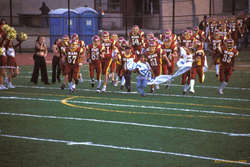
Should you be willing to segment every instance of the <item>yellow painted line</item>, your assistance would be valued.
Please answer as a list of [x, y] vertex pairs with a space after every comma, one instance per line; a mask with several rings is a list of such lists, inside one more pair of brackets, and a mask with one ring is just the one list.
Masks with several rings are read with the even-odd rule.
[[[73, 96], [71, 97], [66, 98], [62, 100], [61, 99], [61, 103], [67, 106], [75, 108], [85, 109], [98, 111], [107, 112], [120, 113], [129, 114], [133, 114], [150, 115], [166, 116], [181, 117], [192, 118], [196, 117], [203, 118], [213, 118], [230, 119], [235, 119], [235, 118], [227, 116], [203, 116], [199, 115], [183, 114], [170, 114], [162, 113], [144, 112], [135, 112], [131, 111], [117, 110], [108, 109], [92, 107], [77, 105], [69, 103], [68, 104], [68, 100], [73, 100], [71, 99], [79, 98], [79, 96]], [[238, 118], [236, 119], [241, 119], [250, 120], [250, 118], [246, 118], [242, 117], [243, 118]]]
[[215, 165], [216, 164], [227, 163], [231, 163], [231, 164], [239, 162], [246, 163], [247, 163], [247, 160], [231, 161], [233, 160], [214, 160]]
[[[106, 97], [102, 97], [84, 96], [78, 96], [76, 97], [83, 98], [92, 99], [96, 99], [105, 100], [103, 99], [112, 100], [122, 101], [131, 102], [149, 103], [162, 104], [169, 104], [180, 105], [193, 106], [206, 107], [219, 108], [228, 109], [243, 110], [250, 111], [250, 108], [244, 107], [238, 107], [222, 105], [215, 105], [203, 104], [191, 103], [173, 102], [166, 101], [148, 100], [140, 99], [142, 100], [133, 99], [115, 98]], [[14, 94], [18, 94], [35, 95], [53, 96], [63, 97], [72, 96], [67, 94], [63, 95], [54, 94], [40, 93], [38, 94], [34, 93], [30, 93], [24, 92], [26, 93], [20, 92], [20, 93], [8, 91], [8, 93]]]

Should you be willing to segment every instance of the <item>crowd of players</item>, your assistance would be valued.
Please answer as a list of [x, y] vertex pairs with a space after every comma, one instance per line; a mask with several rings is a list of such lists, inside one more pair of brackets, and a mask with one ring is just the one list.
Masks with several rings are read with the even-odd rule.
[[[118, 81], [121, 81], [120, 89], [126, 89], [129, 93], [131, 90], [131, 75], [135, 73], [146, 82], [142, 84], [137, 83], [137, 88], [140, 94], [144, 97], [144, 89], [147, 84], [146, 78], [136, 69], [132, 71], [128, 69], [127, 63], [129, 59], [134, 59], [134, 62], [144, 63], [151, 70], [153, 78], [162, 75], [171, 75], [175, 73], [176, 64], [181, 57], [179, 53], [182, 47], [186, 52], [185, 61], [192, 62], [192, 66], [190, 70], [184, 73], [181, 81], [184, 86], [183, 94], [189, 92], [195, 94], [194, 86], [196, 77], [199, 77], [199, 82], [203, 83], [205, 79], [204, 73], [208, 67], [216, 66], [216, 75], [221, 83], [218, 90], [219, 94], [223, 94], [223, 90], [228, 83], [234, 67], [235, 57], [238, 57], [238, 50], [242, 44], [241, 42], [247, 33], [247, 24], [246, 26], [247, 17], [243, 16], [233, 17], [211, 17], [202, 22], [200, 26], [196, 26], [191, 29], [187, 29], [178, 35], [173, 33], [168, 29], [156, 37], [152, 32], [144, 34], [137, 25], [133, 26], [127, 40], [123, 37], [116, 34], [111, 34], [106, 31], [92, 37], [92, 43], [86, 46], [83, 41], [79, 40], [78, 34], [74, 34], [70, 37], [66, 34], [61, 39], [57, 39], [54, 45], [53, 50], [54, 54], [58, 57], [57, 64], [61, 69], [64, 80], [61, 89], [63, 89], [68, 85], [71, 92], [75, 91], [77, 85], [80, 77], [80, 69], [85, 59], [89, 65], [90, 83], [93, 88], [97, 85], [96, 88], [97, 92], [106, 92], [108, 80], [112, 80], [112, 86], [118, 86]], [[151, 85], [151, 94], [156, 89], [160, 89], [160, 85]], [[207, 64], [207, 55], [212, 57], [211, 63]], [[169, 87], [169, 82], [163, 87]], [[57, 76], [58, 80], [61, 77]], [[103, 77], [103, 85], [102, 82], [102, 75]]]

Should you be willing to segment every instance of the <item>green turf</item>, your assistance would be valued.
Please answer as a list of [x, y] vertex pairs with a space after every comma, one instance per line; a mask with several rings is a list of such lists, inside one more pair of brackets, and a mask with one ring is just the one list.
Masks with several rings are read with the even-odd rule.
[[[137, 93], [122, 94], [119, 88], [108, 85], [108, 93], [97, 94], [90, 86], [87, 66], [83, 67], [82, 71], [85, 81], [79, 84], [76, 91], [73, 95], [67, 90], [59, 90], [60, 84], [44, 85], [39, 82], [37, 86], [29, 82], [32, 70], [32, 66], [23, 66], [19, 75], [14, 82], [17, 88], [0, 92], [0, 113], [5, 112], [9, 115], [0, 114], [0, 126], [1, 134], [46, 139], [64, 140], [78, 142], [91, 142], [98, 144], [133, 148], [194, 155], [235, 161], [245, 160], [250, 164], [250, 138], [248, 137], [192, 131], [185, 129], [175, 129], [177, 128], [188, 128], [240, 134], [249, 134], [250, 124], [250, 84], [249, 71], [235, 71], [223, 96], [217, 94], [218, 81], [215, 77], [214, 71], [206, 72], [206, 82], [202, 85], [196, 81], [196, 85], [206, 87], [195, 87], [196, 95], [183, 96], [179, 78], [175, 79], [170, 89], [165, 89], [163, 85], [154, 95], [150, 94], [142, 98]], [[199, 167], [246, 166], [227, 162], [217, 162], [196, 158], [137, 151], [82, 145], [69, 145], [61, 143], [12, 138], [0, 136], [0, 167], [13, 167], [20, 166], [31, 167], [35, 166], [40, 167], [74, 166], [95, 167], [99, 166], [106, 167], [114, 166], [119, 167], [146, 167], [150, 166], [165, 167], [184, 167], [188, 166]], [[177, 127], [173, 129], [156, 127], [150, 127], [81, 120], [70, 120], [69, 117], [74, 118], [92, 119], [156, 125]], [[10, 115], [10, 113], [21, 114], [31, 114], [30, 116]], [[68, 105], [63, 104], [62, 99], [73, 98], [67, 101]], [[131, 91], [136, 92], [136, 86], [133, 82]], [[227, 113], [245, 114], [247, 115], [226, 115]], [[203, 113], [207, 112], [222, 112], [225, 114]], [[7, 99], [2, 97], [11, 97], [20, 99]], [[31, 115], [46, 116], [42, 118], [35, 117]], [[47, 116], [56, 116], [55, 120], [47, 117]], [[134, 73], [131, 81], [136, 82]], [[181, 109], [190, 109], [185, 112]], [[145, 92], [150, 92], [148, 87]], [[48, 75], [51, 79], [51, 71]], [[243, 56], [244, 61], [247, 56]], [[66, 117], [60, 119], [57, 117]]]

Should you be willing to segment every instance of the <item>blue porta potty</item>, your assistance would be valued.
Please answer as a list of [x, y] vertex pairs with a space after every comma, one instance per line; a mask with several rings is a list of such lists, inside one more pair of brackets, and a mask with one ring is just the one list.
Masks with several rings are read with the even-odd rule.
[[[60, 9], [51, 10], [49, 13], [50, 19], [49, 18], [50, 24], [50, 47], [52, 48], [54, 42], [56, 38], [62, 38], [63, 35], [68, 34], [68, 9], [64, 9], [60, 8]], [[78, 19], [79, 15], [77, 11], [70, 9], [70, 35], [72, 35], [74, 33], [79, 33], [79, 29]]]
[[92, 36], [97, 35], [98, 33], [98, 12], [91, 8], [87, 7], [80, 7], [75, 9], [79, 14], [79, 38], [84, 41], [87, 46], [89, 43], [90, 45]]

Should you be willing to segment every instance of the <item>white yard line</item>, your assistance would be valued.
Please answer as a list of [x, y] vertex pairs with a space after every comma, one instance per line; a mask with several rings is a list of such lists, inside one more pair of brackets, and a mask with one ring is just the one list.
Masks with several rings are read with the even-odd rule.
[[[173, 94], [168, 94], [150, 93], [146, 93], [146, 95], [160, 96], [173, 97], [183, 97], [187, 98], [204, 99], [216, 100], [233, 101], [250, 102], [250, 99], [234, 98], [230, 98], [216, 97], [198, 96], [181, 95]], [[60, 89], [59, 87], [50, 87], [34, 86], [16, 85], [16, 87], [25, 88], [43, 89], [57, 90], [61, 90]], [[108, 93], [126, 94], [139, 94], [136, 92], [130, 92], [112, 91], [105, 91]], [[96, 92], [96, 90], [94, 89], [83, 89], [77, 88], [78, 91], [83, 91]]]
[[202, 133], [215, 134], [231, 136], [238, 137], [250, 137], [250, 133], [246, 134], [238, 133], [234, 133], [219, 131], [206, 130], [200, 129], [188, 128], [180, 127], [166, 126], [150, 124], [146, 124], [131, 122], [123, 122], [117, 121], [103, 120], [91, 119], [72, 117], [65, 117], [57, 116], [39, 115], [28, 114], [14, 113], [4, 112], [0, 112], [0, 115], [4, 115], [22, 117], [26, 117], [39, 118], [50, 119], [69, 120], [80, 121], [84, 121], [95, 122], [113, 124], [126, 125], [144, 127], [156, 128], [169, 129], [178, 130], [195, 132]]
[[[219, 85], [217, 86], [213, 86], [205, 85], [207, 86], [203, 85], [195, 85], [196, 88], [201, 88], [214, 89], [218, 89]], [[246, 91], [244, 90], [250, 91], [250, 88], [246, 88], [234, 87], [225, 87], [225, 89], [234, 90], [241, 90]], [[170, 87], [184, 87], [184, 85], [176, 84], [171, 84]], [[29, 78], [30, 80], [31, 76], [26, 76], [18, 75], [19, 78]], [[86, 79], [84, 79], [84, 82], [89, 82], [92, 80]], [[136, 84], [136, 82], [131, 82], [132, 84]]]
[[[246, 117], [250, 117], [250, 115], [249, 114], [245, 114], [231, 113], [221, 112], [210, 110], [200, 110], [190, 109], [180, 108], [162, 107], [154, 106], [138, 105], [120, 104], [108, 103], [92, 102], [86, 101], [83, 99], [82, 101], [72, 100], [68, 100], [66, 101], [70, 103], [85, 104], [91, 105], [110, 106], [120, 107], [131, 108], [141, 108], [146, 109], [163, 110], [180, 111], [189, 112], [204, 113], [208, 114], [223, 115], [235, 116]], [[51, 99], [35, 98], [25, 97], [7, 96], [0, 96], [0, 99], [4, 99], [21, 100], [39, 101], [52, 102], [60, 102], [61, 104], [61, 100], [55, 99]]]
[[206, 160], [213, 161], [220, 161], [226, 163], [238, 164], [245, 165], [250, 165], [250, 163], [244, 162], [235, 161], [231, 160], [225, 160], [225, 159], [209, 157], [205, 156], [195, 155], [183, 153], [179, 153], [163, 151], [146, 149], [142, 148], [134, 148], [126, 146], [117, 146], [111, 145], [97, 144], [90, 142], [84, 142], [72, 141], [56, 139], [41, 138], [22, 136], [11, 135], [5, 134], [0, 134], [0, 136], [10, 138], [20, 139], [29, 140], [46, 142], [59, 143], [63, 143], [69, 146], [78, 145], [90, 146], [97, 147], [113, 149], [120, 150], [126, 150], [131, 151], [144, 152], [160, 154], [177, 156], [182, 157], [186, 157], [190, 158]]

